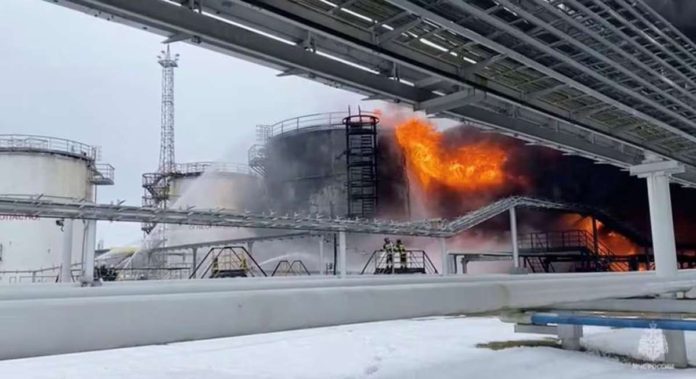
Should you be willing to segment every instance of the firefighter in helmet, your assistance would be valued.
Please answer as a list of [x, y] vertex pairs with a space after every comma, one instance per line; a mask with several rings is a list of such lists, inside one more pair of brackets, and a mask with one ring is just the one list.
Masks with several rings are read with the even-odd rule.
[[242, 256], [240, 262], [240, 268], [243, 272], [245, 277], [247, 275], [249, 271], [249, 267], [247, 259], [245, 256]]
[[407, 267], [407, 252], [404, 244], [399, 238], [396, 243], [395, 250], [399, 253], [400, 263], [400, 268], [404, 271]]
[[393, 273], [394, 261], [393, 257], [395, 248], [394, 249], [394, 245], [389, 238], [385, 238], [384, 241], [383, 250], [386, 255], [386, 269], [387, 273]]

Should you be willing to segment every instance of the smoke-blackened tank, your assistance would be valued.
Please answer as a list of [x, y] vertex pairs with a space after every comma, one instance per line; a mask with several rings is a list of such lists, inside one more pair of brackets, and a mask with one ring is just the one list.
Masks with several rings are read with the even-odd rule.
[[[282, 121], [273, 125], [262, 127], [265, 143], [250, 150], [250, 164], [264, 174], [271, 208], [285, 213], [308, 212], [338, 217], [357, 216], [354, 209], [349, 216], [348, 199], [348, 152], [347, 145], [357, 138], [347, 139], [345, 119], [348, 112], [333, 112], [303, 116]], [[389, 165], [392, 160], [402, 162], [402, 158], [391, 156], [394, 152], [387, 143], [382, 143], [382, 136], [390, 134], [381, 131], [378, 126], [376, 143], [368, 144], [364, 148], [374, 148], [375, 166], [372, 171], [376, 174], [375, 182], [366, 181], [364, 185], [376, 185], [376, 207], [367, 217], [379, 215], [383, 209], [382, 202], [388, 205], [390, 215], [395, 212], [404, 214], [407, 201], [393, 200], [393, 193], [403, 198], [406, 191], [405, 175], [381, 176], [380, 166], [384, 164]], [[395, 203], [405, 205], [397, 210], [394, 206]], [[352, 178], [352, 185], [363, 185]], [[384, 194], [388, 195], [390, 199], [381, 199]], [[403, 164], [396, 165], [403, 171]], [[382, 158], [390, 161], [381, 162]], [[356, 151], [354, 145], [352, 151]]]

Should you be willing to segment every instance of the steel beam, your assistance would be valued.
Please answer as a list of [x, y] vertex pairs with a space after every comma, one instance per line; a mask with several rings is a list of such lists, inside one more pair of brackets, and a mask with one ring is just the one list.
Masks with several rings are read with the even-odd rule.
[[464, 106], [470, 104], [476, 103], [485, 99], [485, 94], [476, 92], [475, 90], [464, 90], [418, 103], [414, 106], [415, 110], [420, 110], [424, 111], [428, 114], [435, 114]]

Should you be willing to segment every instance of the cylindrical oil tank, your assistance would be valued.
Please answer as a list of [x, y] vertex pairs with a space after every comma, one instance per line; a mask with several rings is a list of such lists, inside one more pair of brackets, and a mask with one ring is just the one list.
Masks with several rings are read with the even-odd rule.
[[264, 167], [266, 184], [270, 201], [273, 208], [282, 212], [293, 212], [300, 211], [339, 216], [344, 216], [347, 211], [346, 174], [346, 135], [343, 120], [348, 114], [344, 112], [333, 112], [303, 116], [282, 121], [268, 127], [270, 138], [266, 141]]
[[[347, 144], [346, 127], [343, 121], [349, 114], [345, 112], [332, 112], [298, 117], [282, 121], [266, 127], [267, 140], [263, 149], [263, 169], [270, 205], [275, 210], [288, 213], [297, 212], [308, 212], [340, 217], [346, 216], [348, 210], [347, 197]], [[395, 141], [393, 130], [379, 126], [377, 130], [376, 161], [377, 178], [376, 182], [377, 204], [375, 216], [392, 219], [408, 219], [408, 187], [403, 156]]]
[[[96, 148], [80, 143], [59, 138], [19, 135], [0, 135], [0, 187], [0, 196], [36, 196], [41, 195], [43, 199], [66, 201], [82, 200], [87, 201], [94, 201], [93, 180], [95, 170], [94, 165], [97, 154]], [[4, 214], [0, 216], [0, 283], [48, 281], [55, 281], [61, 261], [63, 247], [64, 235], [60, 220]], [[77, 263], [81, 261], [81, 253], [85, 243], [85, 223], [80, 220], [74, 220], [72, 230], [73, 262]]]
[[[263, 186], [259, 177], [248, 166], [221, 162], [197, 162], [177, 165], [176, 174], [171, 178], [169, 204], [172, 209], [186, 208], [205, 209], [219, 209], [239, 211], [258, 212], [263, 203]], [[240, 237], [249, 233], [235, 228], [229, 228], [189, 225], [171, 225], [165, 227], [166, 245], [170, 246]]]

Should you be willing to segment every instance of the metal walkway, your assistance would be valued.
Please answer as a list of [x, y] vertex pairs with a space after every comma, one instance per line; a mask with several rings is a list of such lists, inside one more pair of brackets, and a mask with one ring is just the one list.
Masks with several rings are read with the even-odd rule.
[[399, 222], [379, 220], [328, 218], [317, 215], [284, 215], [241, 213], [232, 211], [213, 210], [145, 208], [115, 204], [93, 204], [85, 202], [59, 202], [44, 200], [40, 197], [35, 198], [19, 197], [0, 197], [0, 212], [6, 214], [18, 214], [44, 218], [63, 218], [131, 222], [154, 222], [164, 224], [203, 225], [225, 227], [240, 227], [328, 232], [338, 232], [436, 237], [450, 237], [473, 227], [515, 207], [564, 210], [574, 212], [585, 212], [577, 205], [523, 197], [511, 197], [502, 199], [450, 221], [441, 219], [406, 222]]
[[426, 112], [465, 121], [519, 138], [624, 168], [640, 163], [647, 151], [686, 164], [686, 172], [672, 179], [684, 185], [696, 184], [696, 45], [640, 0], [441, 0], [349, 0], [331, 2], [320, 0], [141, 0], [62, 0], [55, 3], [112, 21], [123, 23], [166, 36], [166, 42], [183, 41], [235, 55], [282, 71], [282, 75], [296, 75], [368, 95], [372, 98], [406, 103]]

